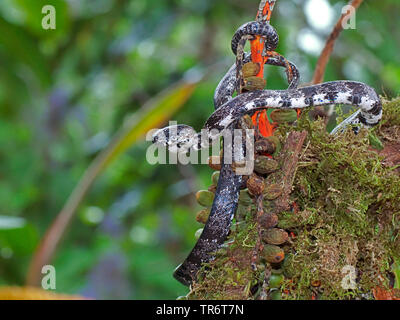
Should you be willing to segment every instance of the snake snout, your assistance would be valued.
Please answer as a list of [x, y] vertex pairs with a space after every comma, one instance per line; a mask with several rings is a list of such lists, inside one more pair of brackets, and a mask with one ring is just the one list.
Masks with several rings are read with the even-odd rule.
[[196, 144], [198, 140], [198, 136], [193, 128], [189, 126], [183, 125], [172, 125], [159, 130], [154, 133], [152, 137], [152, 143], [167, 147], [170, 152], [185, 152]]
[[168, 142], [168, 139], [166, 135], [165, 129], [160, 129], [153, 134], [152, 139], [152, 143], [155, 144], [160, 144], [166, 146], [167, 146]]

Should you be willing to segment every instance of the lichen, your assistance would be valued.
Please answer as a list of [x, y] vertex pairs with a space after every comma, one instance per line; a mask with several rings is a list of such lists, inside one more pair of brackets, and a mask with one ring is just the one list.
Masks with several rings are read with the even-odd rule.
[[[400, 174], [398, 168], [391, 163], [386, 163], [384, 157], [388, 155], [371, 148], [370, 134], [374, 134], [385, 146], [400, 141], [400, 98], [384, 102], [384, 118], [380, 125], [370, 131], [364, 129], [356, 136], [351, 129], [338, 136], [331, 136], [326, 131], [322, 120], [311, 122], [304, 112], [296, 127], [281, 126], [275, 134], [284, 138], [289, 130], [307, 130], [308, 134], [299, 162], [291, 198], [297, 209], [279, 214], [279, 228], [285, 229], [291, 236], [284, 248], [286, 259], [279, 265], [272, 268], [282, 270], [286, 278], [279, 289], [282, 299], [374, 299], [374, 288], [389, 290], [399, 285], [393, 272], [393, 264], [400, 259]], [[258, 235], [256, 226], [254, 205], [245, 201], [240, 204], [237, 216], [226, 244], [217, 254], [216, 259], [204, 266], [198, 282], [194, 284], [188, 298], [195, 299], [257, 299], [264, 279], [264, 269], [269, 267], [261, 259], [255, 272], [250, 263]]]

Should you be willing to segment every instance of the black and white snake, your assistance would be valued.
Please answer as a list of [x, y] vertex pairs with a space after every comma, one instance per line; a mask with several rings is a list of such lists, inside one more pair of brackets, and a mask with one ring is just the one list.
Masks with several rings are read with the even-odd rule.
[[[357, 112], [337, 126], [332, 133], [341, 132], [347, 125], [355, 125], [364, 126], [368, 128], [378, 124], [382, 116], [382, 106], [381, 101], [374, 89], [360, 82], [346, 81], [336, 81], [301, 88], [297, 88], [299, 80], [299, 74], [295, 65], [287, 61], [282, 57], [278, 55], [268, 59], [266, 63], [279, 66], [286, 67], [289, 84], [288, 90], [260, 90], [248, 92], [232, 97], [237, 88], [237, 75], [236, 64], [232, 66], [216, 88], [214, 98], [215, 111], [206, 122], [204, 127], [208, 132], [218, 130], [233, 130], [237, 120], [246, 114], [251, 114], [258, 110], [267, 108], [286, 109], [300, 109], [314, 106], [333, 105], [353, 105], [360, 108]], [[217, 251], [225, 240], [229, 232], [232, 219], [237, 207], [240, 188], [242, 184], [242, 176], [235, 174], [231, 166], [223, 163], [214, 200], [209, 218], [200, 237], [192, 251], [186, 259], [174, 272], [174, 277], [185, 285], [189, 285], [196, 280], [197, 274], [202, 264], [213, 259], [212, 253]], [[185, 152], [190, 148], [202, 148], [200, 137], [193, 128], [185, 125], [178, 125], [158, 130], [153, 137], [153, 143], [158, 143], [178, 152]], [[268, 22], [256, 21], [241, 26], [236, 32], [232, 40], [232, 50], [235, 55], [242, 39], [249, 39], [253, 36], [258, 35], [264, 37], [267, 51], [273, 51], [278, 45], [278, 34]], [[244, 54], [243, 63], [250, 61], [250, 54]], [[213, 140], [217, 137], [209, 133], [208, 140]]]

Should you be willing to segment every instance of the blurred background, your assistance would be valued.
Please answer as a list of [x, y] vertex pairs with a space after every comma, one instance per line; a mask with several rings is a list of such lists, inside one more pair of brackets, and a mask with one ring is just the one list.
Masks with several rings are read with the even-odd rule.
[[[84, 172], [99, 153], [104, 150], [129, 117], [134, 120], [147, 113], [143, 106], [162, 91], [167, 94], [166, 103], [149, 103], [160, 112], [150, 117], [160, 126], [166, 123], [160, 114], [170, 116], [172, 104], [178, 110], [171, 118], [199, 129], [213, 110], [212, 97], [217, 83], [234, 61], [230, 48], [231, 37], [240, 25], [254, 19], [260, 0], [167, 0], [159, 1], [137, 0], [0, 0], [0, 285], [24, 285], [29, 263], [39, 241], [62, 208]], [[173, 299], [189, 290], [172, 278], [172, 271], [187, 255], [195, 243], [194, 232], [202, 226], [195, 221], [195, 213], [201, 208], [195, 203], [194, 192], [209, 187], [212, 170], [206, 166], [150, 165], [145, 159], [148, 143], [142, 138], [125, 142], [126, 152], [122, 152], [107, 164], [77, 208], [76, 213], [52, 261], [56, 269], [57, 292], [76, 294], [99, 299]], [[400, 86], [400, 26], [398, 20], [400, 5], [398, 0], [365, 0], [358, 11], [355, 30], [344, 30], [337, 43], [325, 77], [325, 81], [344, 79], [362, 81], [376, 88], [380, 94], [393, 97], [398, 95]], [[310, 82], [317, 59], [328, 35], [347, 2], [332, 0], [278, 0], [271, 20], [281, 37], [277, 51], [296, 64], [301, 72], [302, 83]], [[273, 67], [266, 67], [268, 88], [281, 89], [286, 87], [284, 71]], [[189, 100], [174, 104], [175, 83], [194, 79], [193, 75], [207, 75], [204, 80], [190, 87], [179, 87]], [[42, 29], [42, 7], [49, 4], [56, 8], [56, 30]], [[139, 130], [133, 123], [131, 130]]]

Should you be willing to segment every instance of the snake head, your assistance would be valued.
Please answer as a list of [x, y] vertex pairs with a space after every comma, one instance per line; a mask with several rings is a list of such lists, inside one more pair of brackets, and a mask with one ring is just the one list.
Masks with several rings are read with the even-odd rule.
[[198, 141], [198, 135], [192, 127], [185, 125], [172, 125], [159, 130], [154, 133], [152, 137], [152, 143], [168, 148], [169, 151], [179, 153], [183, 152], [187, 152], [193, 146], [197, 145]]

